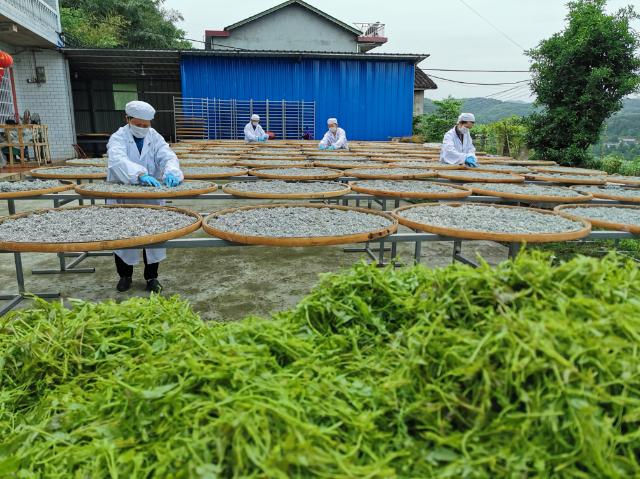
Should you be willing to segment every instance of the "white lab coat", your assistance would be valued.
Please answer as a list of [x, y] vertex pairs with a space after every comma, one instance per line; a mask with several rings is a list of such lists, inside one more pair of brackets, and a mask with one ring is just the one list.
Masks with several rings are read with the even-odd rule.
[[469, 132], [465, 133], [463, 136], [463, 141], [461, 142], [456, 132], [456, 128], [454, 127], [446, 133], [444, 136], [440, 154], [440, 161], [447, 164], [454, 165], [464, 165], [465, 159], [469, 156], [476, 156], [476, 150]]
[[320, 147], [326, 147], [333, 146], [337, 149], [348, 149], [348, 144], [345, 130], [338, 127], [335, 134], [328, 130], [319, 144]]
[[[122, 127], [112, 135], [107, 145], [108, 153], [108, 168], [107, 181], [128, 184], [135, 184], [139, 182], [139, 176], [144, 173], [152, 176], [162, 182], [169, 173], [183, 181], [184, 177], [179, 165], [179, 160], [164, 139], [155, 129], [151, 128], [144, 140], [142, 151], [139, 152], [130, 129], [128, 125]], [[136, 265], [140, 260], [141, 249], [134, 250], [116, 250], [115, 252], [127, 265]], [[152, 264], [166, 259], [166, 249], [148, 249], [147, 254], [147, 261]], [[164, 200], [119, 200], [107, 200], [108, 204], [141, 204], [164, 205]]]
[[250, 121], [244, 128], [244, 133], [245, 141], [249, 143], [253, 142], [257, 142], [259, 138], [267, 135], [259, 123], [254, 130], [253, 126]]

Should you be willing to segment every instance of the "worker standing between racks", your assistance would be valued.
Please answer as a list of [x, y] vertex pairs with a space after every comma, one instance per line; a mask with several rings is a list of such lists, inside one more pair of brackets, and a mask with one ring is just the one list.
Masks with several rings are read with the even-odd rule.
[[245, 126], [244, 131], [245, 140], [247, 143], [260, 142], [265, 142], [268, 140], [268, 136], [263, 129], [260, 124], [260, 116], [256, 114], [253, 114], [250, 119], [250, 122]]
[[330, 118], [327, 120], [328, 130], [325, 134], [319, 145], [319, 150], [334, 150], [341, 149], [348, 150], [348, 144], [345, 130], [339, 127], [338, 126], [338, 122], [336, 118]]
[[[128, 184], [139, 184], [150, 187], [161, 187], [162, 183], [167, 187], [177, 187], [184, 179], [177, 156], [158, 132], [150, 126], [155, 114], [155, 109], [148, 103], [141, 101], [133, 101], [126, 104], [125, 109], [127, 125], [120, 128], [110, 137], [107, 147], [108, 151], [108, 168], [107, 181]], [[140, 249], [114, 251], [116, 267], [120, 278], [116, 290], [123, 292], [131, 289], [133, 268], [140, 261]], [[143, 257], [145, 265], [144, 274], [147, 291], [159, 293], [163, 290], [158, 278], [159, 262], [166, 258], [166, 249], [143, 249]], [[108, 200], [112, 204], [141, 204], [164, 205], [164, 200], [139, 200]]]
[[471, 113], [463, 113], [459, 116], [457, 125], [445, 134], [441, 148], [440, 158], [441, 162], [452, 165], [463, 165], [473, 168], [478, 166], [476, 155], [476, 151], [470, 134], [470, 130], [475, 124], [475, 116]]

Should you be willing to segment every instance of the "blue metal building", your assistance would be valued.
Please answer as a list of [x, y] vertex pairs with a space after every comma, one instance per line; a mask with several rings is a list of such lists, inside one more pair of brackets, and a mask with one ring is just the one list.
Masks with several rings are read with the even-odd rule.
[[200, 51], [181, 52], [180, 66], [182, 98], [206, 98], [224, 100], [313, 101], [316, 105], [315, 138], [321, 138], [326, 130], [326, 118], [337, 117], [351, 140], [384, 141], [391, 137], [412, 135], [415, 65], [425, 59], [426, 55], [357, 53], [250, 51]]

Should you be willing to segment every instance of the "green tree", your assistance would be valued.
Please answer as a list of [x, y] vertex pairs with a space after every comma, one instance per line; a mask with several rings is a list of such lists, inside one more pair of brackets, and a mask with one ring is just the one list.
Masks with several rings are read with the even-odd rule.
[[518, 157], [525, 146], [525, 141], [527, 130], [526, 124], [524, 118], [516, 116], [512, 116], [486, 125], [476, 125], [471, 131], [476, 148], [487, 153]]
[[532, 88], [543, 111], [533, 113], [529, 118], [528, 145], [535, 150], [537, 156], [567, 165], [583, 164], [588, 159], [588, 147], [598, 141], [604, 121], [622, 107], [621, 98], [638, 90], [640, 83], [640, 60], [635, 53], [640, 45], [640, 37], [631, 27], [630, 22], [638, 17], [631, 6], [608, 15], [604, 10], [607, 0], [578, 0], [570, 2], [566, 29], [543, 41], [535, 48], [527, 52], [532, 60]]
[[414, 123], [414, 129], [415, 133], [422, 136], [425, 142], [441, 142], [445, 133], [455, 125], [460, 114], [463, 101], [449, 97], [442, 100], [434, 100], [433, 102], [437, 109], [432, 113], [420, 116]]
[[116, 47], [140, 49], [191, 48], [190, 42], [183, 39], [186, 33], [175, 25], [183, 19], [179, 12], [164, 7], [164, 0], [61, 0], [61, 23], [67, 42], [73, 46], [88, 47]]

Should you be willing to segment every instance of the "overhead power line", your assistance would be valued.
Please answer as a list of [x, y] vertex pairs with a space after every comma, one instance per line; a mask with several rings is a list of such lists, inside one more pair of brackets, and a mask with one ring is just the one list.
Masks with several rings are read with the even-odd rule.
[[429, 74], [430, 77], [449, 82], [453, 83], [469, 85], [490, 86], [514, 85], [526, 83], [529, 83], [529, 79], [512, 82], [500, 82], [494, 83], [472, 82], [468, 82], [450, 79], [441, 77], [431, 74]]
[[476, 10], [469, 5], [465, 0], [458, 0], [465, 6], [479, 17], [510, 42], [518, 47], [522, 50], [525, 50], [525, 48], [512, 38], [486, 18]]
[[530, 73], [530, 70], [476, 70], [472, 69], [468, 70], [460, 69], [450, 69], [428, 68], [420, 68], [424, 71], [430, 71], [453, 72], [459, 72], [482, 73]]

